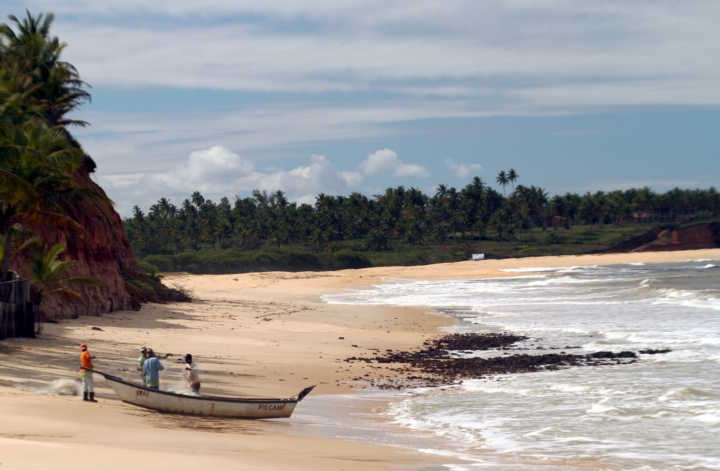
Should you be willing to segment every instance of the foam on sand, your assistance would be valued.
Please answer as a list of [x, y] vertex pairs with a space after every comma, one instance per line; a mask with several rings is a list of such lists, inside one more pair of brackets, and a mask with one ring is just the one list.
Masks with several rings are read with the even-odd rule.
[[80, 381], [65, 378], [61, 378], [52, 381], [44, 385], [38, 386], [19, 385], [18, 389], [39, 394], [69, 396], [76, 396], [80, 394], [82, 387]]

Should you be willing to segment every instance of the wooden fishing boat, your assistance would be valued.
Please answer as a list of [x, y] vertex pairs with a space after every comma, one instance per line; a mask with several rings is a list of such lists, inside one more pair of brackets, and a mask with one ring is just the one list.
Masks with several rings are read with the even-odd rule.
[[279, 398], [248, 398], [178, 394], [172, 392], [152, 389], [126, 381], [116, 376], [94, 370], [94, 373], [100, 374], [105, 378], [122, 401], [138, 406], [163, 412], [169, 413], [215, 417], [254, 419], [287, 418], [291, 416], [296, 405], [310, 393], [315, 386], [306, 387], [296, 397], [283, 399]]

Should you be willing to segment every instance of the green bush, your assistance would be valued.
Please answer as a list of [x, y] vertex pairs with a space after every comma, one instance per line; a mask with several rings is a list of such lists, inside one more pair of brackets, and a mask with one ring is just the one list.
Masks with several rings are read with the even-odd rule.
[[146, 259], [142, 259], [138, 261], [138, 266], [141, 272], [146, 273], [155, 273], [159, 271], [161, 271], [157, 266], [152, 263], [151, 263]]
[[141, 262], [156, 267], [158, 271], [167, 272], [178, 271], [174, 265], [174, 261], [176, 256], [168, 255], [151, 255], [141, 259], [140, 263]]
[[559, 235], [555, 232], [553, 232], [549, 234], [548, 239], [548, 243], [551, 244], [560, 244], [564, 242], [565, 238]]
[[236, 248], [222, 249], [206, 249], [183, 252], [172, 255], [150, 255], [140, 261], [143, 271], [150, 273], [152, 267], [161, 272], [184, 271], [192, 273], [211, 273], [215, 274], [278, 270], [283, 271], [323, 270], [384, 266], [405, 266], [466, 260], [472, 252], [484, 252], [488, 258], [499, 258], [521, 256], [574, 254], [611, 250], [624, 241], [633, 241], [640, 235], [647, 233], [654, 226], [640, 225], [621, 227], [613, 225], [597, 225], [593, 226], [574, 226], [568, 231], [544, 231], [538, 228], [518, 232], [513, 240], [476, 240], [450, 241], [434, 244], [414, 244], [395, 239], [391, 241], [392, 250], [385, 250], [383, 243], [378, 250], [367, 250], [365, 239], [330, 242], [320, 250], [314, 245], [270, 245], [248, 250]]
[[369, 259], [362, 255], [348, 250], [343, 250], [334, 254], [334, 263], [332, 268], [362, 268], [371, 267], [372, 265]]

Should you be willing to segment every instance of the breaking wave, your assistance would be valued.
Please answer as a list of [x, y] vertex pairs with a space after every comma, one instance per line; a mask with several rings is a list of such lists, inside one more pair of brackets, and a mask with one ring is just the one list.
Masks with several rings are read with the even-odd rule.
[[466, 381], [458, 387], [420, 392], [392, 404], [387, 412], [396, 424], [407, 429], [433, 433], [455, 443], [454, 456], [482, 449], [479, 459], [491, 466], [503, 462], [509, 453], [542, 463], [566, 459], [590, 459], [601, 468], [693, 469], [720, 466], [720, 454], [714, 439], [720, 425], [720, 377], [717, 373], [720, 354], [720, 271], [706, 259], [694, 264], [627, 264], [610, 267], [542, 267], [504, 269], [519, 276], [492, 279], [422, 282], [397, 282], [323, 297], [330, 303], [421, 305], [433, 306], [460, 319], [464, 330], [507, 330], [531, 337], [519, 348], [538, 351], [579, 349], [583, 351], [612, 350], [672, 349], [666, 354], [642, 354], [636, 364], [530, 373], [493, 379]]

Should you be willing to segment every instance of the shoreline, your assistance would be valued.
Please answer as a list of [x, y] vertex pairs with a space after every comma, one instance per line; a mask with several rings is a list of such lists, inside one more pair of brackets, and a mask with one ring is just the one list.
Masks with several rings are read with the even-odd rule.
[[[174, 362], [189, 349], [199, 361], [205, 393], [235, 395], [292, 395], [308, 384], [319, 383], [316, 391], [308, 399], [308, 410], [322, 406], [323, 394], [351, 394], [368, 379], [394, 375], [392, 371], [344, 363], [342, 359], [375, 351], [416, 349], [426, 340], [439, 337], [441, 328], [455, 324], [451, 316], [420, 307], [360, 306], [325, 304], [320, 296], [397, 279], [436, 280], [520, 275], [503, 269], [639, 263], [657, 263], [720, 257], [720, 249], [695, 251], [616, 254], [493, 260], [412, 267], [392, 267], [330, 272], [272, 272], [235, 275], [171, 275], [165, 279], [189, 289], [199, 299], [189, 304], [145, 305], [140, 313], [123, 311], [100, 317], [88, 317], [46, 325], [40, 339], [0, 341], [0, 410], [6, 422], [0, 437], [0, 462], [10, 469], [45, 469], [49, 466], [72, 465], [80, 452], [98, 460], [110, 458], [109, 469], [124, 469], [139, 462], [183, 470], [207, 464], [242, 469], [283, 467], [287, 469], [330, 468], [358, 469], [417, 468], [438, 465], [449, 460], [408, 449], [317, 436], [306, 432], [308, 424], [289, 422], [212, 421], [209, 426], [199, 419], [170, 419], [119, 403], [103, 381], [97, 381], [99, 404], [89, 405], [74, 397], [37, 394], [19, 388], [45, 387], [58, 378], [75, 379], [77, 344], [84, 340], [98, 358], [97, 366], [131, 378], [138, 347], [146, 343], [162, 354], [170, 353], [163, 385], [170, 386], [179, 379], [180, 367]], [[27, 454], [40, 445], [45, 451], [43, 457]], [[297, 408], [302, 417], [303, 403]]]

